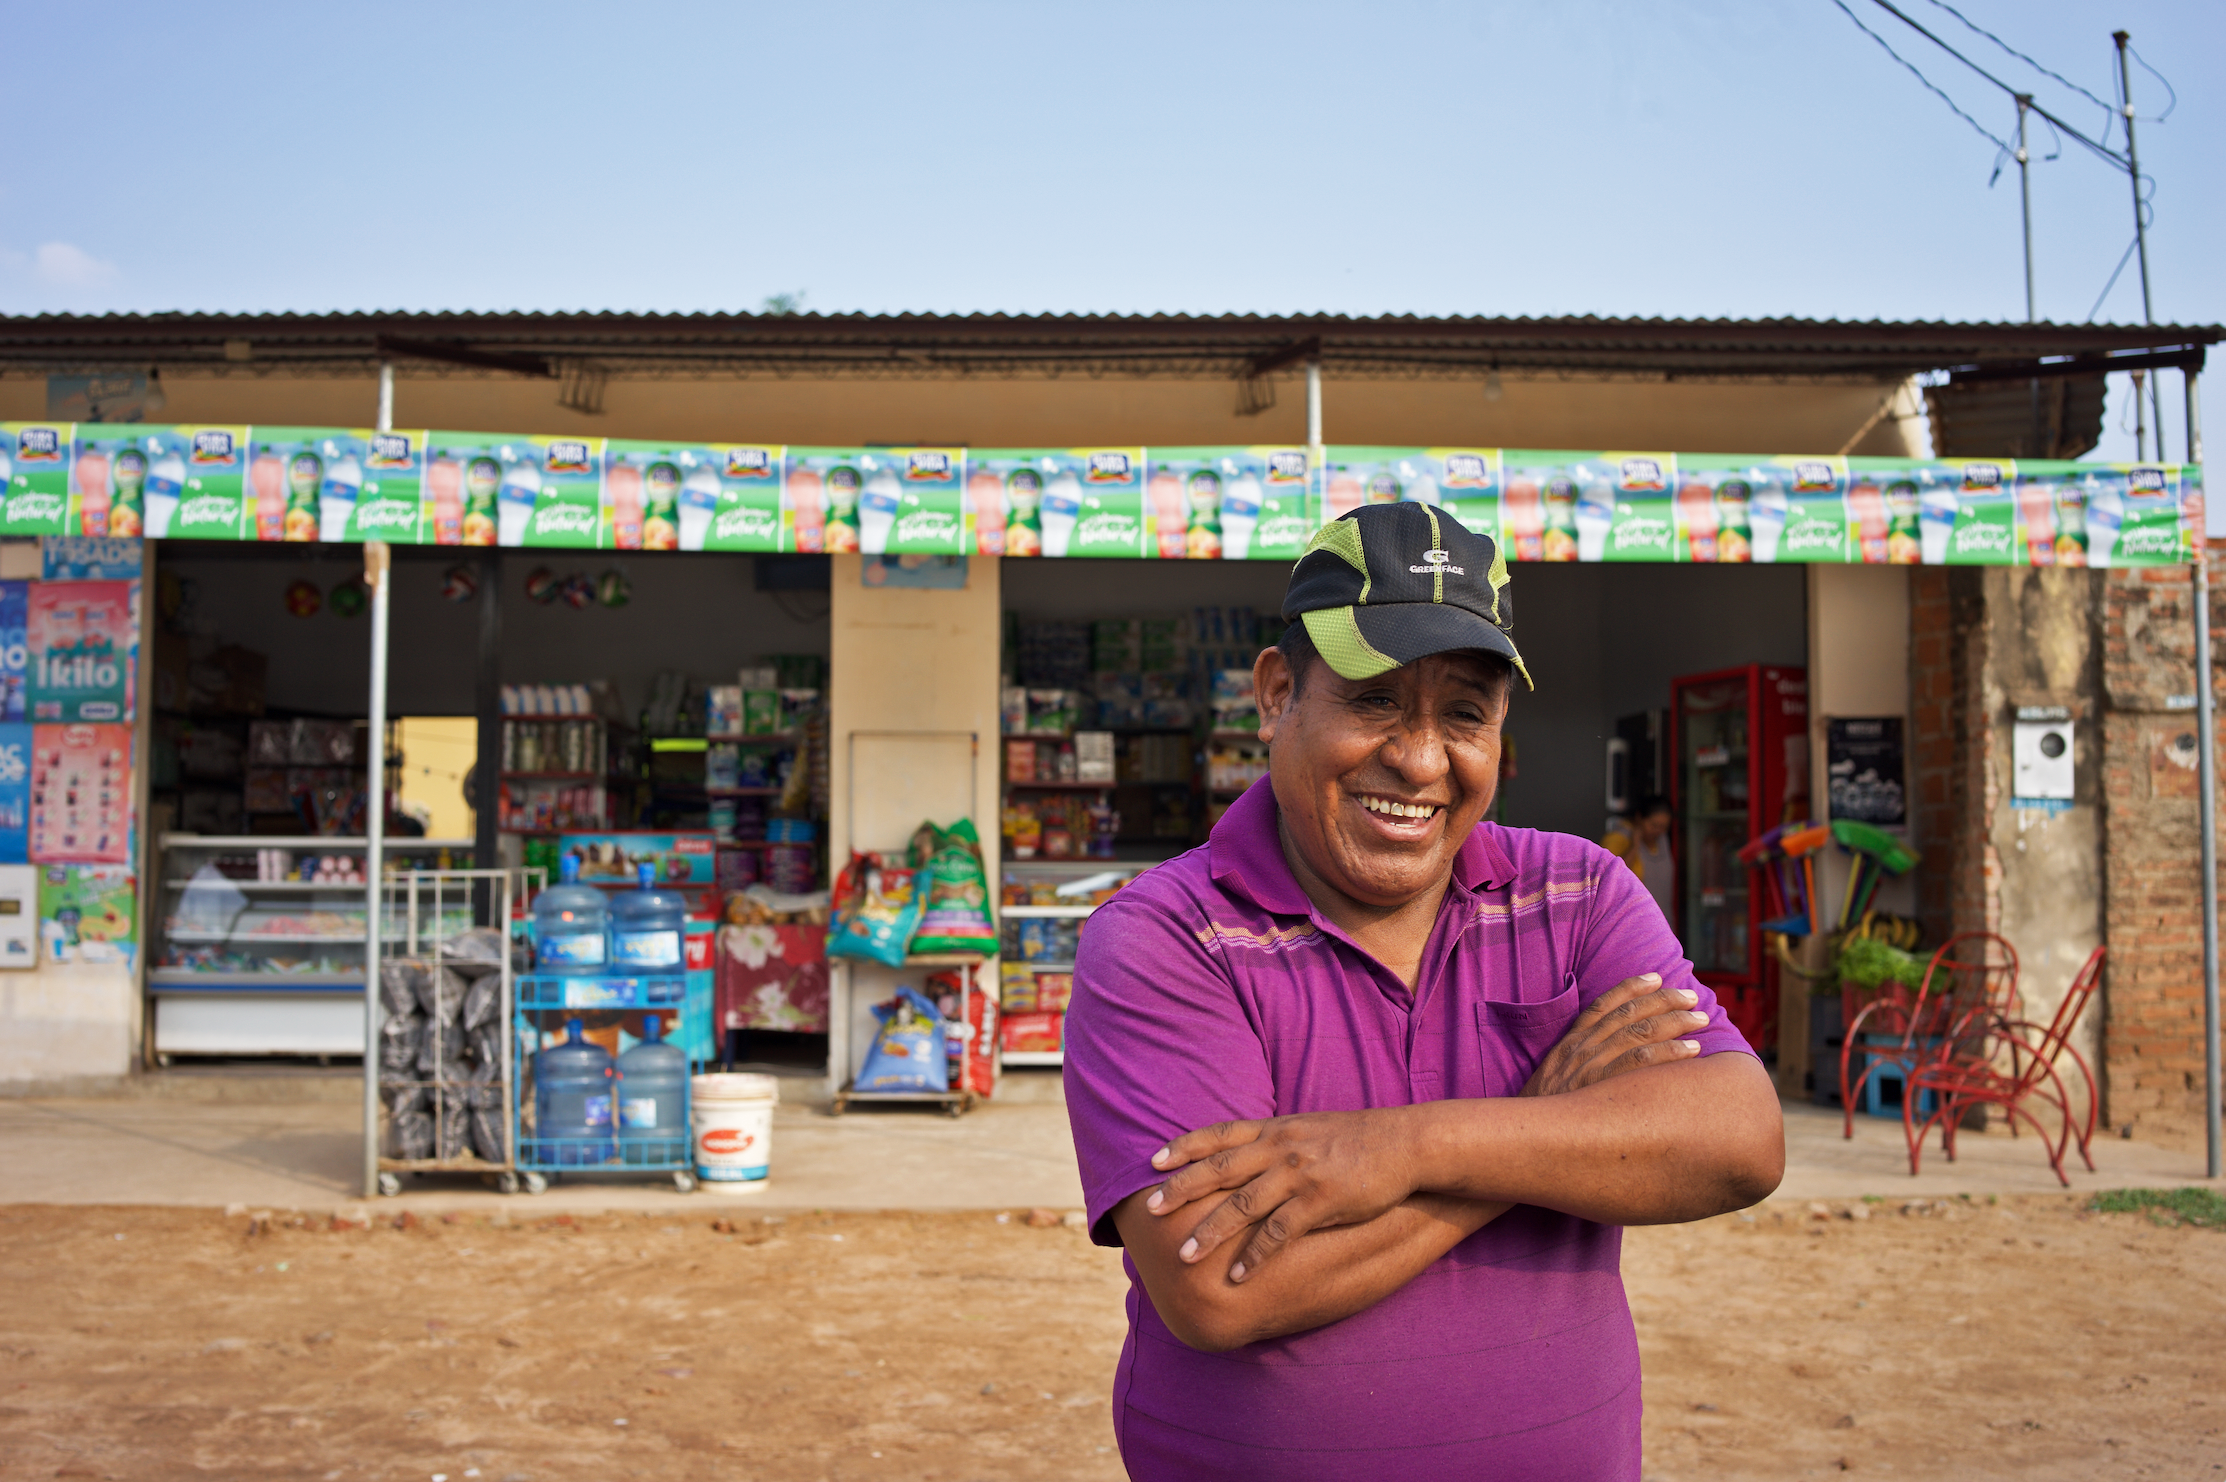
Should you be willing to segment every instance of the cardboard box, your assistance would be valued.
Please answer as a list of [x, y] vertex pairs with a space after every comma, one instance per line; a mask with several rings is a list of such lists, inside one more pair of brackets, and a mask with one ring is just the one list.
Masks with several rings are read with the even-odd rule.
[[1063, 1015], [1056, 1013], [1030, 1012], [1017, 1014], [1007, 1013], [1001, 1024], [1002, 1047], [1005, 1051], [1016, 1053], [1057, 1053], [1063, 1051]]

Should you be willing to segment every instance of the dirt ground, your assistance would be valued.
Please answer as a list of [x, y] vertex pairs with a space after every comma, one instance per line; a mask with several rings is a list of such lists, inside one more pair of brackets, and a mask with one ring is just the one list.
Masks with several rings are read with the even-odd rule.
[[[16, 1206], [0, 1208], [0, 1477], [438, 1479], [455, 1482], [568, 1482], [573, 1479], [1119, 1478], [1106, 1395], [1122, 1332], [1119, 1262], [1070, 1226], [1032, 1227], [1014, 1214], [795, 1216], [772, 1223], [701, 1199], [683, 1216], [610, 1215], [495, 1223], [478, 1216], [362, 1228], [311, 1215]], [[2226, 1233], [2081, 1211], [2072, 1199], [2024, 1198], [1989, 1204], [1783, 1206], [1629, 1236], [1626, 1265], [1646, 1371], [1649, 1478], [1783, 1478], [1844, 1472], [2007, 1479], [2226, 1476]]]

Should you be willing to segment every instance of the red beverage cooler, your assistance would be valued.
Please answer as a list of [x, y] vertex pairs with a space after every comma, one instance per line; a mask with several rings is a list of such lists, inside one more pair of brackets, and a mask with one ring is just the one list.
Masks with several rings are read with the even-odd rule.
[[1672, 680], [1670, 797], [1673, 810], [1679, 909], [1672, 919], [1698, 977], [1715, 991], [1731, 1019], [1758, 1052], [1774, 1049], [1779, 991], [1779, 966], [1765, 954], [1758, 913], [1766, 909], [1759, 874], [1738, 862], [1738, 850], [1774, 826], [1810, 816], [1807, 682], [1804, 668], [1750, 665]]

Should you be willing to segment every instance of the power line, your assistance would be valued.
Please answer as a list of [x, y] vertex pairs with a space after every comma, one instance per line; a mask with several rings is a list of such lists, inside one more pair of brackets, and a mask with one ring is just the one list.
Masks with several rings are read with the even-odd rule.
[[[2027, 95], [1982, 67], [1888, 0], [1873, 0], [1877, 5], [1898, 19], [2014, 99], [2022, 99], [2031, 111], [2119, 169], [2128, 168], [2128, 160], [2041, 107]], [[1847, 8], [1842, 0], [1833, 0], [1844, 12]]]
[[1917, 66], [1901, 56], [1885, 38], [1864, 24], [1844, 0], [1831, 0], [1862, 32], [1869, 36], [1896, 61], [1911, 73], [1921, 84], [1938, 97], [1960, 118], [1997, 148], [1997, 175], [2001, 154], [2015, 154], [2013, 146], [1992, 133], [1966, 112], [1943, 90], [1929, 79]]
[[[1994, 43], [1997, 47], [2053, 80], [2078, 93], [2096, 106], [2103, 109], [2106, 116], [2116, 116], [2114, 107], [2080, 85], [2045, 66], [2029, 55], [2018, 50], [1994, 33], [1978, 25], [1945, 0], [1928, 0], [1931, 4], [1953, 16], [1967, 28]], [[2107, 124], [2103, 134], [2107, 140]]]

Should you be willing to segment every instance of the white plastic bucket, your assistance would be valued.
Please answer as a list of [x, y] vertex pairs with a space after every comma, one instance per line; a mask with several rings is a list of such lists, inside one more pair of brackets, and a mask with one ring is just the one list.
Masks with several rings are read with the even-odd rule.
[[691, 1103], [695, 1160], [700, 1183], [708, 1190], [740, 1193], [763, 1189], [769, 1173], [773, 1113], [778, 1100], [778, 1080], [770, 1075], [739, 1073], [718, 1073], [693, 1076], [691, 1083]]

